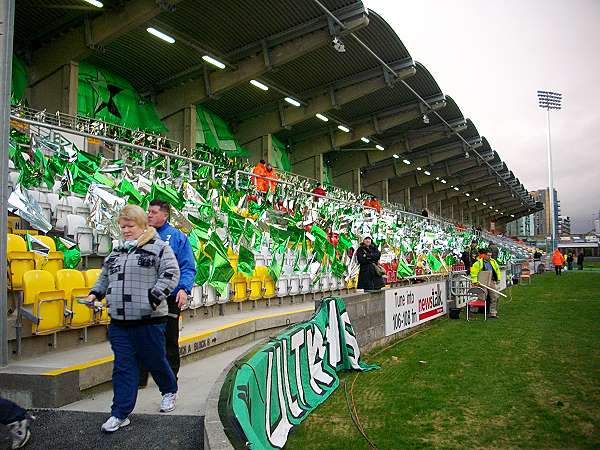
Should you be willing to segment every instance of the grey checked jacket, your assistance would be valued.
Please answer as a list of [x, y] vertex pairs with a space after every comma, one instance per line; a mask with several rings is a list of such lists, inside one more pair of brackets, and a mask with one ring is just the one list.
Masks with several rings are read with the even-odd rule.
[[106, 297], [109, 309], [109, 314], [112, 320], [128, 321], [154, 322], [168, 315], [167, 297], [178, 284], [180, 275], [177, 260], [170, 246], [159, 238], [154, 228], [149, 227], [138, 240], [138, 246], [130, 252], [119, 246], [105, 259], [101, 274], [90, 292], [100, 299]]

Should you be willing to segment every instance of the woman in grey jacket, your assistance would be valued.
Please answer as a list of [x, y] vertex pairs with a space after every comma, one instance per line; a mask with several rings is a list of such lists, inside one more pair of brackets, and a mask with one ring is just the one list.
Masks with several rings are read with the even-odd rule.
[[136, 403], [140, 361], [150, 371], [162, 394], [161, 412], [169, 412], [175, 408], [177, 385], [176, 379], [167, 361], [165, 347], [165, 330], [168, 311], [166, 299], [179, 282], [179, 267], [174, 254], [169, 245], [159, 239], [155, 229], [147, 226], [147, 218], [143, 209], [134, 205], [126, 205], [120, 213], [118, 219], [124, 241], [104, 260], [102, 271], [88, 298], [89, 302], [97, 302], [106, 296], [111, 320], [109, 327], [109, 339], [115, 356], [112, 379], [114, 395], [110, 418], [102, 425], [102, 432], [113, 432], [131, 423], [128, 417]]

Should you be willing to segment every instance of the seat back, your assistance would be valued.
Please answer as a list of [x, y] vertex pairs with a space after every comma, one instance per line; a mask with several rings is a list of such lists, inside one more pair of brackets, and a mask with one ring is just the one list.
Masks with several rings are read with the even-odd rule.
[[34, 304], [37, 302], [38, 294], [44, 291], [51, 291], [55, 290], [55, 280], [51, 273], [44, 270], [29, 270], [23, 276], [23, 304]]
[[112, 250], [112, 239], [109, 235], [103, 234], [98, 234], [95, 239], [96, 241], [96, 255], [101, 256], [108, 256]]
[[93, 287], [97, 280], [101, 272], [101, 269], [90, 269], [82, 273], [85, 281], [85, 287], [89, 288]]
[[249, 279], [242, 273], [235, 273], [230, 282], [230, 300], [235, 302], [239, 302], [244, 301], [248, 299], [248, 291], [247, 293]]
[[36, 238], [49, 248], [51, 252], [55, 252], [56, 250], [56, 245], [54, 239], [53, 239], [49, 236], [41, 235], [36, 236]]
[[25, 241], [22, 237], [14, 234], [7, 234], [7, 255], [9, 282], [9, 288], [12, 290], [23, 290], [23, 275], [27, 272], [35, 269], [35, 263], [34, 254], [28, 251]]
[[289, 280], [289, 284], [288, 293], [287, 295], [297, 295], [300, 293], [301, 289], [301, 280], [299, 275], [292, 275]]
[[83, 275], [80, 271], [71, 269], [63, 269], [56, 272], [56, 288], [64, 290], [67, 299], [71, 299], [71, 294], [74, 289], [82, 289], [86, 288], [85, 280]]
[[268, 267], [264, 266], [255, 266], [255, 274], [262, 282], [262, 298], [273, 298], [276, 294], [276, 285], [269, 273]]
[[60, 290], [64, 290], [68, 308], [72, 312], [68, 324], [70, 328], [79, 328], [91, 325], [94, 321], [94, 309], [86, 304], [81, 302], [86, 300], [89, 290], [85, 285], [85, 280], [83, 275], [80, 271], [71, 269], [63, 269], [56, 272], [56, 287]]
[[79, 246], [81, 256], [88, 256], [93, 254], [93, 237], [92, 230], [87, 225], [85, 220], [81, 215], [69, 214], [66, 218], [66, 233], [75, 239]]

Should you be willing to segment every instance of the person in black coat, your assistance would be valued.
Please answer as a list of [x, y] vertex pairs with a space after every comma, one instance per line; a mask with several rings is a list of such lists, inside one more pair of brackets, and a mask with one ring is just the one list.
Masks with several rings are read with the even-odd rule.
[[382, 276], [378, 275], [375, 266], [379, 261], [381, 253], [373, 243], [371, 237], [366, 237], [356, 251], [356, 257], [360, 267], [357, 288], [367, 290], [378, 290], [384, 286], [385, 284]]

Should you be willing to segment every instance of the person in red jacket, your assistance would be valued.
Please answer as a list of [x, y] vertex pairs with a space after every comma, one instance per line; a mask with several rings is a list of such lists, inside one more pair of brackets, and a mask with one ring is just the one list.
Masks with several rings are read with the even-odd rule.
[[[327, 191], [325, 189], [323, 184], [319, 184], [312, 192], [318, 196], [325, 196], [327, 195]], [[319, 197], [315, 197], [315, 198], [317, 201]]]

